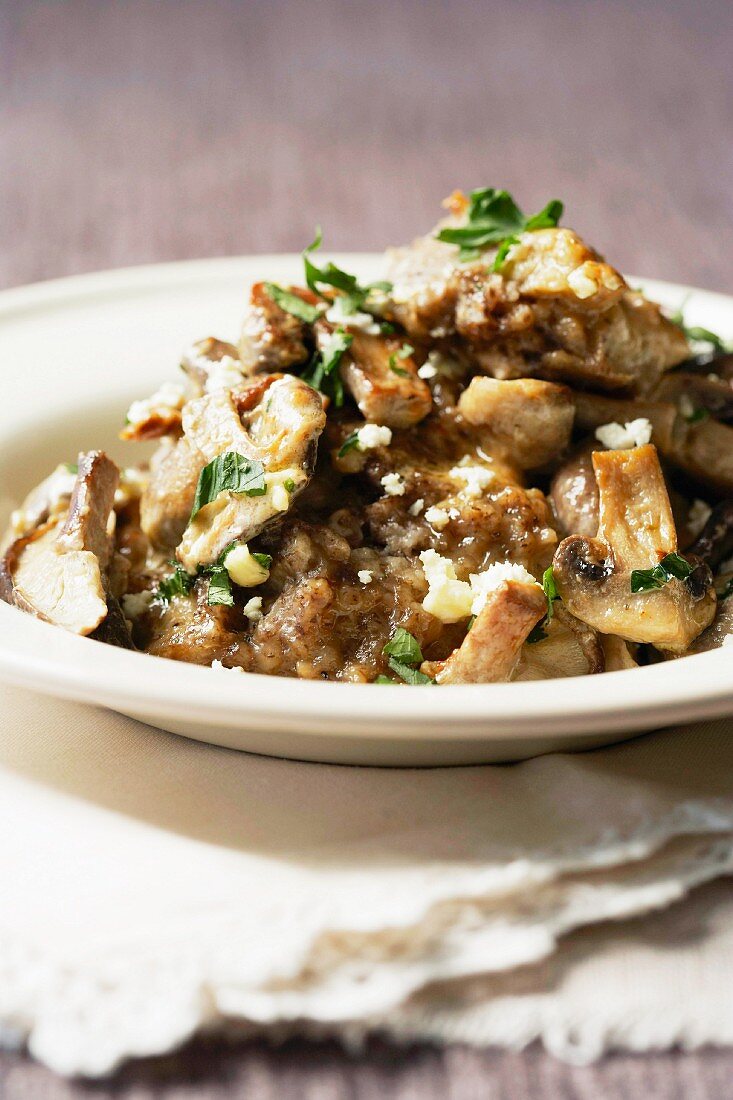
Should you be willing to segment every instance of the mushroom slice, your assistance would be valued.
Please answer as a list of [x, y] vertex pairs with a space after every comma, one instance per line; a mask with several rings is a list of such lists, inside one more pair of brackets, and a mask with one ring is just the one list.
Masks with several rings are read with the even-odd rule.
[[458, 409], [470, 424], [486, 428], [490, 439], [490, 448], [492, 453], [498, 450], [523, 469], [539, 468], [556, 459], [566, 448], [570, 439], [575, 412], [571, 391], [567, 387], [536, 379], [500, 380], [487, 377], [474, 377], [459, 399]]
[[293, 375], [273, 381], [255, 405], [240, 415], [236, 393], [221, 391], [192, 402], [185, 408], [183, 425], [185, 436], [207, 464], [229, 451], [263, 464], [267, 491], [262, 495], [249, 496], [222, 490], [214, 500], [205, 504], [189, 522], [177, 551], [178, 558], [190, 573], [200, 565], [213, 563], [233, 540], [248, 541], [285, 512], [310, 479], [314, 468], [318, 441], [326, 420], [319, 393]]
[[690, 553], [702, 559], [714, 570], [733, 554], [733, 499], [728, 499], [718, 503], [712, 511], [702, 530], [695, 541], [689, 549]]
[[205, 464], [205, 458], [188, 438], [184, 436], [174, 442], [165, 439], [150, 462], [150, 478], [141, 498], [140, 507], [140, 522], [142, 530], [152, 543], [160, 548], [173, 548], [180, 542], [187, 525], [191, 512], [200, 471]]
[[[279, 306], [269, 294], [265, 283], [257, 283], [251, 288], [250, 309], [245, 318], [239, 345], [239, 355], [244, 373], [250, 375], [261, 372], [286, 371], [300, 364], [305, 364], [309, 357], [309, 336], [307, 324]], [[313, 304], [318, 300], [309, 291], [291, 287], [291, 292], [309, 304]]]
[[461, 644], [445, 661], [436, 662], [424, 661], [421, 667], [422, 672], [433, 677], [437, 684], [482, 683], [506, 681], [510, 679], [524, 642], [532, 629], [546, 613], [546, 599], [542, 590], [536, 583], [513, 580], [506, 580], [488, 595], [487, 601]]
[[14, 604], [29, 613], [80, 635], [91, 634], [107, 616], [108, 608], [103, 576], [111, 555], [111, 541], [108, 530], [119, 475], [116, 466], [102, 452], [90, 452], [80, 456], [78, 474], [67, 517], [64, 521], [51, 521], [35, 530], [31, 535], [13, 543], [7, 552], [4, 564], [4, 596], [10, 595]]
[[212, 337], [208, 337], [193, 344], [182, 356], [181, 367], [195, 385], [198, 395], [222, 388], [233, 388], [241, 384], [245, 373], [239, 358], [239, 351], [235, 345]]
[[550, 499], [554, 513], [558, 520], [564, 535], [577, 534], [594, 537], [598, 530], [599, 496], [592, 461], [593, 445], [584, 444], [564, 461], [555, 472], [550, 487]]
[[400, 341], [361, 332], [353, 332], [351, 346], [342, 359], [340, 369], [342, 378], [366, 420], [394, 428], [408, 428], [421, 421], [431, 412], [432, 396], [429, 386], [418, 376], [415, 362]]
[[714, 376], [701, 375], [683, 369], [673, 371], [666, 375], [655, 389], [653, 395], [654, 401], [671, 402], [681, 409], [688, 409], [688, 415], [696, 415], [702, 420], [706, 413], [720, 421], [727, 422], [733, 421], [733, 387], [724, 379]]
[[689, 422], [678, 407], [670, 402], [621, 400], [588, 393], [575, 393], [576, 423], [582, 428], [593, 429], [610, 422], [623, 424], [639, 418], [647, 418], [652, 425], [654, 442], [662, 456], [718, 492], [733, 493], [733, 428], [711, 418]]
[[729, 640], [733, 634], [733, 597], [728, 597], [719, 604], [715, 618], [712, 623], [693, 643], [688, 650], [688, 654], [695, 654], [709, 651], [730, 644]]
[[519, 681], [559, 678], [600, 673], [605, 669], [604, 650], [601, 637], [592, 629], [573, 616], [559, 604], [554, 609], [553, 618], [543, 627], [546, 637], [523, 647], [512, 680]]
[[555, 554], [552, 568], [559, 593], [570, 613], [602, 633], [617, 635], [629, 641], [646, 642], [674, 653], [682, 653], [713, 618], [716, 603], [709, 570], [701, 563], [684, 581], [673, 577], [660, 588], [631, 593], [632, 571], [652, 569], [677, 549], [676, 529], [664, 479], [655, 447], [649, 444], [634, 449], [593, 453], [593, 465], [599, 490], [600, 509], [598, 539], [574, 535], [562, 541]]

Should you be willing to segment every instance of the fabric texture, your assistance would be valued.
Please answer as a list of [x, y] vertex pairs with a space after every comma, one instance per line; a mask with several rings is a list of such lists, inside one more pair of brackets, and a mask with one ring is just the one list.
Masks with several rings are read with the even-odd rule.
[[382, 770], [307, 764], [250, 756], [178, 738], [108, 712], [0, 687], [0, 797], [4, 842], [0, 849], [0, 1016], [5, 1042], [28, 1040], [32, 1054], [62, 1073], [105, 1074], [126, 1058], [170, 1050], [198, 1029], [239, 1023], [277, 1035], [291, 1030], [335, 1033], [352, 1042], [374, 1029], [402, 1038], [521, 1046], [538, 1038], [562, 1057], [586, 1062], [612, 1046], [631, 1049], [733, 1042], [733, 898], [729, 879], [686, 896], [692, 889], [733, 871], [733, 723], [721, 721], [661, 732], [593, 753], [549, 756], [515, 765], [423, 770]]

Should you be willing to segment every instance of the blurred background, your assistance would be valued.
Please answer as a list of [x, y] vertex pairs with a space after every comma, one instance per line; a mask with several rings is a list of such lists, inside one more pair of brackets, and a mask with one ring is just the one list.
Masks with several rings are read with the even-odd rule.
[[440, 214], [440, 200], [455, 187], [506, 186], [529, 212], [556, 196], [566, 201], [566, 220], [624, 270], [733, 292], [730, 231], [733, 220], [733, 8], [730, 0], [375, 0], [367, 4], [345, 0], [0, 0], [0, 76], [3, 104], [0, 122], [0, 284], [11, 285], [98, 268], [191, 257], [301, 249], [321, 222], [328, 249], [377, 250], [426, 230]]

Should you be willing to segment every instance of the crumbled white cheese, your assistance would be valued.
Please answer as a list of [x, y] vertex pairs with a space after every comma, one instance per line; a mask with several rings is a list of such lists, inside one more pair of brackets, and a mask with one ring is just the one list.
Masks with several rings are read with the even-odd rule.
[[439, 531], [443, 530], [448, 524], [451, 518], [449, 512], [445, 509], [435, 506], [430, 506], [425, 512], [425, 518], [430, 525]]
[[337, 296], [325, 315], [325, 319], [332, 324], [346, 327], [348, 329], [356, 329], [368, 334], [377, 335], [381, 332], [379, 324], [374, 319], [372, 315], [364, 312], [356, 311], [350, 313], [345, 311], [344, 307], [346, 299], [342, 296]]
[[649, 443], [652, 437], [652, 425], [647, 418], [638, 418], [623, 425], [613, 422], [598, 427], [595, 432], [596, 438], [606, 447], [610, 449], [629, 449]]
[[465, 481], [465, 486], [462, 492], [470, 498], [478, 498], [496, 479], [495, 473], [491, 470], [484, 467], [460, 464], [450, 469], [450, 476]]
[[700, 533], [710, 517], [712, 510], [705, 502], [699, 499], [695, 499], [692, 504], [689, 510], [687, 520], [687, 526], [691, 534], [695, 537]]
[[567, 281], [568, 285], [578, 299], [583, 300], [593, 296], [598, 290], [598, 285], [596, 281], [589, 276], [587, 272], [583, 269], [585, 264], [569, 273], [567, 277]]
[[437, 368], [432, 362], [427, 362], [420, 366], [417, 372], [419, 377], [424, 380], [429, 380], [437, 376], [438, 372]]
[[139, 593], [131, 593], [123, 595], [121, 602], [124, 615], [129, 620], [135, 620], [149, 609], [155, 597], [151, 591], [146, 590]]
[[385, 494], [389, 496], [400, 496], [404, 495], [406, 488], [405, 482], [400, 474], [396, 472], [391, 472], [381, 477], [381, 484], [384, 489]]
[[147, 398], [133, 402], [128, 410], [126, 418], [128, 425], [134, 428], [153, 418], [159, 417], [164, 420], [173, 419], [182, 409], [186, 401], [185, 389], [180, 383], [166, 382], [153, 394]]
[[206, 372], [205, 393], [212, 393], [223, 390], [230, 390], [241, 385], [244, 378], [244, 374], [241, 362], [226, 354], [219, 361], [203, 360], [202, 364]]
[[245, 603], [242, 609], [243, 613], [250, 621], [255, 623], [261, 621], [263, 617], [262, 608], [262, 596], [255, 596]]
[[365, 585], [370, 583], [373, 579], [373, 571], [365, 569], [363, 570], [359, 570], [357, 575], [360, 582]]
[[281, 484], [273, 485], [271, 496], [272, 506], [278, 511], [287, 511], [290, 505], [290, 496], [285, 486]]
[[386, 426], [368, 423], [357, 431], [357, 443], [358, 449], [362, 451], [383, 446], [389, 446], [392, 440], [392, 432], [390, 428]]
[[266, 581], [269, 576], [269, 569], [258, 561], [253, 555], [246, 544], [240, 544], [233, 547], [226, 556], [224, 560], [224, 565], [231, 580], [240, 587], [254, 587]]
[[414, 517], [418, 516], [423, 509], [424, 505], [424, 498], [418, 498], [409, 506], [408, 511], [409, 514]]
[[510, 580], [533, 584], [539, 583], [523, 566], [510, 562], [494, 563], [481, 573], [471, 574], [468, 582], [458, 580], [452, 561], [428, 549], [419, 555], [430, 590], [422, 603], [423, 608], [445, 623], [456, 622], [472, 614], [477, 615], [484, 607], [490, 594]]
[[449, 559], [441, 556], [433, 549], [421, 552], [420, 558], [428, 585], [428, 592], [423, 601], [423, 608], [444, 623], [457, 622], [471, 614], [472, 594], [470, 584], [457, 579], [454, 565]]
[[215, 670], [220, 671], [243, 673], [244, 669], [239, 666], [224, 666], [222, 662], [218, 660], [214, 660], [210, 667]]

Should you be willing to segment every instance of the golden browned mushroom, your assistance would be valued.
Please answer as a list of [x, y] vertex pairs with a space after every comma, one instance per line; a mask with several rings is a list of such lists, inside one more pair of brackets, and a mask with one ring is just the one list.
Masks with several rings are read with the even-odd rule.
[[[249, 375], [261, 372], [286, 371], [308, 361], [310, 343], [307, 323], [280, 307], [269, 294], [266, 283], [257, 283], [252, 287], [249, 310], [245, 318], [239, 345], [239, 356], [245, 374]], [[314, 303], [317, 299], [310, 291], [292, 288], [292, 293], [308, 304]]]
[[181, 362], [181, 367], [194, 384], [197, 392], [191, 396], [200, 396], [206, 391], [223, 388], [233, 388], [242, 383], [245, 373], [240, 360], [238, 348], [232, 344], [213, 337], [208, 337], [195, 343], [184, 352]]
[[234, 393], [220, 391], [189, 403], [184, 410], [183, 426], [185, 437], [208, 464], [229, 452], [263, 465], [266, 490], [256, 496], [223, 490], [202, 506], [189, 522], [177, 550], [178, 559], [191, 574], [200, 566], [213, 563], [230, 543], [237, 540], [247, 541], [288, 510], [293, 500], [309, 482], [315, 463], [318, 441], [326, 420], [320, 395], [300, 379], [289, 375], [275, 381], [256, 404], [242, 413]]
[[104, 577], [112, 551], [109, 525], [119, 474], [116, 465], [102, 452], [89, 452], [80, 456], [77, 477], [66, 519], [50, 519], [28, 535], [11, 544], [6, 553], [3, 564], [3, 597], [23, 610], [76, 634], [90, 635], [107, 616], [108, 608]]
[[581, 446], [558, 467], [552, 479], [549, 495], [553, 510], [564, 535], [577, 534], [594, 537], [598, 529], [599, 495], [592, 462], [593, 444], [587, 443]]
[[362, 332], [353, 332], [351, 346], [341, 360], [340, 371], [344, 382], [366, 420], [394, 428], [407, 428], [421, 421], [430, 413], [432, 406], [432, 395], [427, 383], [418, 376], [416, 364], [406, 346], [396, 339]]
[[487, 448], [493, 454], [503, 455], [522, 469], [537, 469], [558, 458], [569, 444], [575, 412], [571, 392], [567, 387], [535, 379], [499, 380], [487, 377], [474, 377], [459, 399], [458, 408], [469, 423], [487, 429]]
[[561, 605], [557, 603], [551, 620], [543, 626], [544, 639], [524, 645], [512, 679], [518, 681], [557, 678], [600, 673], [605, 669], [604, 647], [600, 635], [572, 615]]
[[672, 402], [630, 401], [606, 397], [588, 393], [575, 393], [576, 422], [581, 428], [594, 429], [609, 423], [623, 424], [641, 418], [647, 419], [652, 427], [652, 440], [664, 457], [719, 493], [733, 493], [733, 428], [711, 418], [689, 421]]
[[574, 535], [562, 541], [554, 556], [553, 569], [558, 592], [571, 613], [603, 634], [615, 634], [629, 641], [649, 643], [674, 653], [682, 653], [713, 618], [716, 602], [709, 569], [702, 563], [689, 562], [689, 573], [684, 580], [674, 575], [649, 590], [632, 591], [632, 572], [652, 570], [677, 550], [676, 530], [666, 487], [655, 446], [649, 444], [637, 448], [593, 453], [593, 464], [600, 495], [599, 531], [597, 539]]
[[443, 662], [422, 662], [421, 671], [430, 676], [439, 684], [476, 683], [496, 682], [509, 680], [517, 662], [523, 644], [532, 629], [545, 614], [547, 605], [545, 596], [540, 586], [535, 583], [508, 579], [488, 594], [487, 600], [461, 645]]

